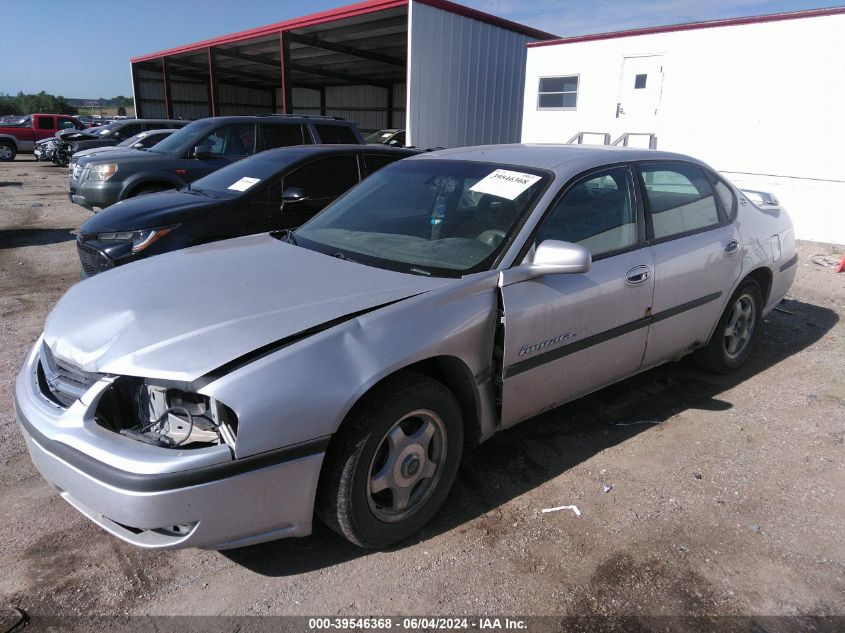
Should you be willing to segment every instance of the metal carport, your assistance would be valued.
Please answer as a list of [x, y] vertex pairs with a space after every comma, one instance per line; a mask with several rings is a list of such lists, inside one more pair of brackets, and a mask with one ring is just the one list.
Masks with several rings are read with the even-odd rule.
[[135, 58], [130, 60], [137, 117], [178, 117], [189, 119], [232, 114], [285, 113], [339, 116], [356, 121], [364, 132], [393, 127], [407, 128], [409, 144], [450, 146], [518, 141], [520, 135], [526, 42], [553, 38], [554, 36], [443, 0], [372, 0]]

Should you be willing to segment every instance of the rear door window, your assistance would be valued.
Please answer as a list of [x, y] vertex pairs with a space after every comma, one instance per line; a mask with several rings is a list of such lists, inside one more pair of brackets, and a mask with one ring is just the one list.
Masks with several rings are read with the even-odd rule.
[[698, 166], [686, 164], [647, 164], [640, 167], [654, 239], [661, 239], [706, 229], [717, 226], [721, 220], [713, 190], [703, 170]]
[[307, 143], [306, 139], [306, 135], [301, 124], [273, 124], [265, 123], [260, 126], [263, 133], [263, 141], [262, 150], [298, 145]]
[[302, 189], [307, 197], [317, 199], [337, 197], [359, 182], [357, 159], [355, 155], [351, 155], [333, 157], [315, 161], [306, 165], [286, 176], [284, 182], [284, 189], [293, 187]]
[[315, 128], [320, 138], [320, 143], [331, 144], [358, 144], [359, 141], [350, 127], [342, 125], [333, 125], [332, 124], [315, 124]]
[[54, 118], [49, 116], [43, 116], [38, 118], [38, 129], [46, 130], [50, 130], [54, 129]]
[[384, 154], [365, 154], [363, 157], [364, 164], [366, 168], [366, 174], [369, 175], [377, 171], [385, 166], [403, 158], [405, 156]]

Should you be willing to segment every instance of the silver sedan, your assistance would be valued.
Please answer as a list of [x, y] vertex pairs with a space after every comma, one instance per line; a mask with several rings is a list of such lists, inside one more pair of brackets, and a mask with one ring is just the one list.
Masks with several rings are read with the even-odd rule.
[[16, 382], [16, 416], [35, 465], [69, 503], [116, 537], [145, 548], [226, 548], [310, 533], [315, 512], [330, 527], [360, 546], [379, 549], [409, 537], [435, 515], [453, 484], [463, 452], [501, 430], [626, 377], [692, 353], [707, 368], [726, 373], [746, 361], [762, 317], [784, 297], [794, 278], [797, 258], [791, 220], [771, 196], [741, 192], [705, 164], [683, 155], [637, 149], [514, 145], [443, 150], [407, 159], [380, 170], [296, 231], [249, 236], [174, 252], [98, 275], [71, 288], [52, 311]]

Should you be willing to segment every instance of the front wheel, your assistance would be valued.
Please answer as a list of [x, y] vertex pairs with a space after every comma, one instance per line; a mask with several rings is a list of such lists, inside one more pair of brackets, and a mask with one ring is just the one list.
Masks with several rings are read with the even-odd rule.
[[421, 374], [408, 372], [390, 379], [375, 389], [353, 410], [330, 445], [319, 484], [316, 510], [319, 516], [330, 528], [360, 547], [376, 549], [387, 547], [409, 537], [427, 524], [443, 503], [456, 477], [463, 449], [463, 422], [460, 408], [452, 393], [440, 382]]
[[696, 360], [705, 368], [718, 373], [728, 373], [737, 369], [745, 362], [751, 350], [754, 336], [760, 322], [762, 306], [762, 289], [754, 279], [747, 279], [740, 286], [729, 301], [709, 343], [696, 354]]
[[165, 186], [159, 185], [150, 185], [141, 187], [132, 192], [129, 197], [134, 197], [152, 194], [169, 190], [170, 188]]

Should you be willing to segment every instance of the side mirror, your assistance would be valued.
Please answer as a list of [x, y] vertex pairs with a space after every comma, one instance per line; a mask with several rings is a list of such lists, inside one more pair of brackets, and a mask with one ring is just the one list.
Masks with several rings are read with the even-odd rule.
[[304, 190], [297, 187], [289, 187], [284, 190], [281, 197], [282, 201], [281, 210], [284, 210], [286, 205], [294, 204], [306, 201], [309, 199]]
[[504, 281], [506, 285], [552, 274], [586, 273], [591, 269], [592, 257], [590, 252], [585, 246], [557, 240], [545, 240], [536, 247], [531, 261], [504, 271]]
[[193, 152], [194, 158], [201, 159], [205, 159], [210, 158], [213, 154], [213, 147], [209, 144], [204, 144], [195, 147]]
[[532, 271], [538, 276], [550, 274], [575, 273], [585, 273], [591, 269], [592, 258], [589, 249], [581, 245], [557, 240], [545, 240], [537, 246], [533, 259], [530, 265]]

